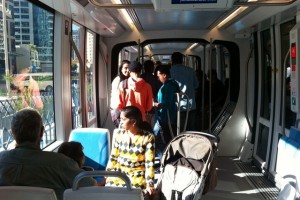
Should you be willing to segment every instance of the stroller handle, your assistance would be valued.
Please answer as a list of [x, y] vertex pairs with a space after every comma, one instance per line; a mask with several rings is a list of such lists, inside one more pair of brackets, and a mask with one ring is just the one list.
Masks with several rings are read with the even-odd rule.
[[181, 133], [182, 134], [196, 134], [205, 136], [213, 140], [217, 143], [219, 143], [220, 139], [219, 136], [212, 134], [203, 132], [193, 131], [186, 131]]

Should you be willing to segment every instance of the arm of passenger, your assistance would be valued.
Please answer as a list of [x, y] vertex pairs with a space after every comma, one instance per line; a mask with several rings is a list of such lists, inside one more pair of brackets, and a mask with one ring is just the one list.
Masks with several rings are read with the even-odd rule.
[[112, 143], [113, 147], [112, 147], [110, 156], [106, 169], [108, 171], [117, 171], [119, 167], [117, 161], [119, 154], [119, 147], [118, 140], [117, 140], [119, 136], [119, 135], [118, 131], [115, 131], [113, 135], [113, 139]]
[[194, 89], [197, 89], [199, 85], [199, 83], [198, 79], [196, 75], [196, 73], [194, 73], [193, 78], [193, 83]]
[[98, 185], [96, 180], [94, 178], [88, 177], [84, 177], [86, 178], [83, 178], [79, 181], [78, 186], [81, 187], [93, 186], [97, 186]]
[[161, 93], [161, 97], [162, 103], [161, 101], [162, 106], [161, 121], [165, 123], [169, 122], [168, 121], [168, 110], [172, 110], [172, 109], [175, 105], [177, 98], [176, 93], [178, 88], [179, 88], [177, 84], [174, 86], [170, 84], [169, 84], [162, 88]]
[[161, 89], [161, 99], [160, 97], [161, 102], [160, 103], [161, 113], [160, 117], [162, 122], [165, 123], [167, 122], [167, 112], [168, 106], [167, 102], [168, 102], [167, 98], [168, 98], [166, 94], [168, 89], [167, 89], [166, 85], [165, 87]]
[[[61, 180], [65, 183], [66, 187], [67, 188], [71, 188], [73, 184], [74, 178], [80, 173], [84, 171], [83, 169], [79, 168], [77, 163], [73, 160], [71, 159], [67, 159], [69, 160], [60, 160], [61, 166], [60, 164], [61, 170]], [[90, 177], [86, 177], [82, 179], [81, 179], [78, 184], [79, 187], [94, 186], [98, 185], [97, 184], [97, 181], [94, 179]]]
[[154, 170], [155, 152], [155, 138], [153, 134], [152, 133], [149, 137], [149, 138], [146, 145], [145, 156], [145, 176], [147, 185], [149, 184], [153, 184], [154, 182], [154, 177], [155, 173]]
[[113, 81], [111, 85], [111, 100], [110, 105], [112, 109], [117, 108], [117, 107], [119, 103], [119, 88], [120, 78], [117, 76]]
[[30, 86], [31, 87], [33, 87], [28, 89], [32, 90], [32, 97], [34, 104], [37, 109], [43, 109], [43, 102], [40, 95], [40, 92], [38, 84], [35, 80], [32, 80]]
[[119, 90], [118, 89], [119, 93], [119, 96], [118, 94], [119, 99], [118, 100], [118, 104], [117, 109], [119, 110], [123, 110], [121, 109], [126, 106], [125, 105], [123, 94], [124, 96], [123, 91]]
[[153, 95], [151, 86], [149, 85], [147, 93], [147, 102], [146, 107], [147, 105], [146, 110], [146, 111], [150, 111], [152, 109], [153, 105]]
[[150, 195], [154, 195], [156, 193], [156, 189], [154, 187], [154, 176], [155, 174], [154, 169], [155, 151], [155, 139], [154, 135], [151, 134], [149, 138], [148, 142], [146, 146], [145, 157], [145, 163], [146, 167], [145, 171], [146, 185], [146, 189]]

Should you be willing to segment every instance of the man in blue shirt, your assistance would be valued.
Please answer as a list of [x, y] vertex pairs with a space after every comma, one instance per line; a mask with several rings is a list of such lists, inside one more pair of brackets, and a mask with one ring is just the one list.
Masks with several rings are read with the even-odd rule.
[[179, 85], [175, 80], [170, 78], [170, 71], [168, 66], [163, 65], [159, 65], [156, 69], [157, 77], [163, 84], [160, 88], [157, 95], [157, 102], [153, 103], [156, 108], [156, 122], [154, 128], [154, 133], [156, 137], [156, 153], [158, 157], [161, 157], [164, 149], [169, 142], [171, 141], [172, 137], [171, 131], [175, 134], [176, 126], [177, 97], [176, 93], [180, 91]]
[[[42, 151], [40, 148], [40, 143], [44, 130], [41, 117], [38, 112], [32, 109], [26, 108], [14, 114], [11, 124], [13, 136], [16, 142], [16, 148], [8, 151], [2, 151], [0, 154], [0, 186], [32, 186], [37, 187], [50, 188], [55, 191], [58, 200], [62, 200], [64, 190], [72, 187], [73, 180], [79, 173], [83, 171], [74, 160], [64, 155], [59, 153]], [[80, 181], [79, 186], [94, 186], [98, 183], [92, 178], [87, 177]]]
[[185, 93], [189, 98], [189, 102], [187, 102], [187, 98], [183, 97], [180, 102], [180, 111], [181, 109], [180, 116], [180, 127], [182, 131], [183, 127], [187, 113], [187, 109], [189, 109], [187, 126], [186, 130], [189, 131], [194, 131], [196, 130], [195, 123], [196, 109], [195, 92], [199, 85], [197, 77], [195, 71], [191, 68], [187, 67], [183, 65], [183, 56], [184, 55], [179, 52], [174, 52], [171, 57], [172, 64], [171, 69], [171, 77], [177, 81], [179, 85], [181, 91]]

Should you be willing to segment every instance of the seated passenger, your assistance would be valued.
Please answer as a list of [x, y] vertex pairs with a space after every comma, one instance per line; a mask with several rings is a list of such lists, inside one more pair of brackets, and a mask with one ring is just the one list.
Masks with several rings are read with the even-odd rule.
[[[59, 200], [63, 200], [63, 194], [64, 190], [71, 188], [76, 175], [85, 170], [79, 168], [77, 163], [72, 159], [60, 154], [53, 152], [42, 151], [40, 148], [40, 141], [43, 136], [44, 130], [42, 119], [39, 113], [33, 109], [25, 108], [14, 114], [11, 124], [12, 133], [16, 143], [16, 148], [8, 151], [4, 151], [0, 152], [0, 186], [28, 186], [50, 188], [54, 190]], [[96, 181], [92, 178], [85, 178], [80, 181], [79, 186], [92, 186], [96, 185]]]
[[63, 142], [59, 148], [58, 151], [58, 153], [61, 153], [71, 158], [75, 161], [76, 161], [79, 167], [87, 171], [91, 171], [95, 170], [91, 167], [87, 166], [83, 166], [83, 165], [85, 161], [85, 156], [83, 151], [83, 147], [80, 142], [71, 141], [69, 142]]
[[[154, 170], [155, 148], [155, 138], [153, 134], [147, 130], [149, 126], [148, 122], [143, 122], [141, 110], [134, 106], [127, 106], [122, 109], [121, 114], [121, 129], [119, 129], [114, 133], [111, 154], [107, 167], [107, 171], [119, 171], [125, 173], [130, 179], [133, 188], [142, 188], [145, 199], [148, 197], [153, 195], [156, 191], [154, 187]], [[108, 177], [106, 181], [106, 186], [111, 186], [124, 187], [126, 184], [122, 179], [113, 177]]]

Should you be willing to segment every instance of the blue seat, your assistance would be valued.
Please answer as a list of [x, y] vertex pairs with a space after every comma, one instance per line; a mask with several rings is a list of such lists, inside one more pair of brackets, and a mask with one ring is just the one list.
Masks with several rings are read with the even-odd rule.
[[69, 141], [76, 141], [81, 143], [84, 148], [83, 150], [86, 158], [85, 161], [84, 166], [89, 166], [94, 168], [94, 170], [105, 170], [109, 158], [110, 152], [110, 133], [108, 129], [100, 128], [79, 128], [72, 130], [69, 139]]
[[300, 130], [298, 128], [292, 127], [290, 129], [289, 138], [290, 138], [298, 142], [300, 142]]

